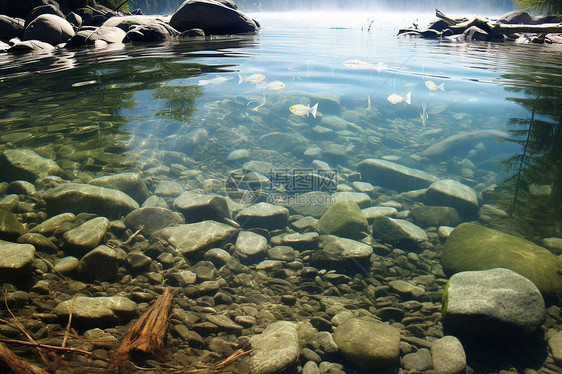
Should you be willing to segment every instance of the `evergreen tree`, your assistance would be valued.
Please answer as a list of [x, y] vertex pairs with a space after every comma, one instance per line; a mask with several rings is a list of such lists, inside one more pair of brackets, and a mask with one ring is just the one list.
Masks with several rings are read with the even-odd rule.
[[513, 0], [516, 7], [519, 9], [531, 12], [543, 13], [552, 14], [562, 14], [562, 1], [558, 0]]

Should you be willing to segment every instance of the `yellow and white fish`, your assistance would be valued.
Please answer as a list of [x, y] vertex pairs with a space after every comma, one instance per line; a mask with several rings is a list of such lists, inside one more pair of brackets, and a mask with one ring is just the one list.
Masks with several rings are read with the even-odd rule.
[[211, 79], [203, 80], [199, 80], [198, 82], [198, 86], [217, 85], [222, 84], [233, 78], [229, 77], [226, 77], [218, 76], [216, 77]]
[[409, 92], [405, 95], [401, 95], [396, 93], [391, 94], [387, 99], [391, 104], [397, 104], [403, 102], [408, 103], [406, 104], [411, 104], [411, 92]]
[[256, 84], [264, 80], [265, 76], [262, 74], [257, 73], [247, 76], [245, 76], [241, 74], [238, 74], [239, 80], [239, 84], [246, 82], [253, 84]]
[[89, 81], [85, 81], [79, 82], [72, 84], [72, 87], [80, 87], [88, 85], [92, 85], [98, 83], [98, 81], [96, 80], [91, 80]]
[[429, 80], [425, 82], [425, 84], [428, 89], [432, 91], [439, 91], [437, 90], [445, 91], [444, 87], [444, 83], [442, 83], [438, 85], [432, 81], [430, 80]]
[[350, 68], [361, 70], [376, 70], [380, 73], [383, 70], [389, 68], [385, 64], [381, 62], [377, 64], [368, 63], [368, 62], [358, 59], [354, 59], [352, 60], [348, 60], [343, 62], [343, 65]]
[[267, 82], [265, 88], [272, 90], [278, 90], [283, 88], [286, 86], [283, 82], [276, 80], [277, 81]]
[[315, 104], [315, 105], [311, 107], [308, 105], [299, 104], [291, 106], [289, 109], [293, 114], [301, 116], [308, 116], [310, 113], [315, 119], [317, 114], [318, 103]]

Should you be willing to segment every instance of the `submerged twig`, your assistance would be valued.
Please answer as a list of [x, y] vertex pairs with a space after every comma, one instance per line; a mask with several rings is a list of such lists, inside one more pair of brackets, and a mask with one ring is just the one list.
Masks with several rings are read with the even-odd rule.
[[144, 226], [142, 226], [134, 233], [124, 242], [119, 245], [119, 247], [123, 247], [131, 243], [134, 238], [140, 234], [140, 233], [144, 228]]
[[55, 269], [54, 265], [49, 262], [51, 261], [49, 261], [40, 255], [36, 252], [35, 251], [35, 255], [40, 259], [55, 273], [64, 280], [68, 280], [68, 278]]
[[110, 362], [107, 358], [100, 356], [88, 351], [76, 348], [66, 347], [61, 347], [43, 344], [37, 343], [28, 342], [19, 340], [9, 339], [0, 338], [0, 342], [11, 344], [16, 344], [35, 347], [50, 350], [67, 352], [78, 353], [86, 355], [92, 357], [93, 359], [100, 360], [107, 362]]

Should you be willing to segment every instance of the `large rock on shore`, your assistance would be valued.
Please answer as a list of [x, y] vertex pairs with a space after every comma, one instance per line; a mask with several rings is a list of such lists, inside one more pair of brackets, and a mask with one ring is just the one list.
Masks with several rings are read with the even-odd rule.
[[510, 337], [515, 338], [524, 337], [534, 332], [539, 328], [546, 318], [546, 310], [544, 301], [540, 292], [530, 280], [510, 270], [501, 268], [482, 271], [470, 271], [457, 273], [451, 277], [446, 287], [443, 297], [443, 320], [444, 328], [455, 334], [466, 335], [484, 339]]
[[425, 172], [388, 161], [380, 159], [367, 159], [357, 164], [357, 169], [361, 174], [363, 180], [376, 186], [380, 186], [401, 192], [416, 189], [420, 189], [428, 187], [432, 183], [438, 181], [438, 178]]
[[16, 37], [20, 38], [23, 36], [24, 26], [24, 20], [19, 18], [14, 18], [6, 16], [7, 15], [0, 14], [0, 39], [9, 40]]
[[172, 16], [170, 20], [170, 26], [181, 32], [191, 29], [196, 28], [202, 29], [206, 35], [217, 35], [232, 34], [256, 32], [259, 27], [252, 19], [240, 12], [218, 1], [210, 0], [186, 0]]
[[470, 223], [463, 223], [454, 230], [448, 238], [444, 246], [441, 263], [445, 272], [450, 275], [464, 271], [485, 270], [495, 268], [504, 268], [512, 270], [532, 281], [545, 296], [555, 296], [562, 297], [562, 261], [549, 251], [527, 240], [492, 229]]
[[87, 45], [92, 45], [99, 41], [107, 43], [118, 43], [122, 42], [126, 34], [126, 32], [117, 27], [100, 26], [102, 27], [91, 27], [83, 28], [79, 31], [67, 42], [66, 47], [72, 48]]
[[24, 40], [39, 40], [53, 45], [57, 45], [61, 43], [64, 43], [74, 36], [74, 30], [71, 24], [62, 17], [52, 14], [42, 14], [33, 20], [26, 28], [24, 32]]
[[44, 199], [47, 205], [47, 211], [52, 215], [68, 212], [78, 214], [84, 212], [92, 213], [110, 218], [119, 218], [133, 210], [139, 208], [139, 204], [126, 194], [118, 190], [86, 184], [70, 183], [64, 183], [45, 192]]

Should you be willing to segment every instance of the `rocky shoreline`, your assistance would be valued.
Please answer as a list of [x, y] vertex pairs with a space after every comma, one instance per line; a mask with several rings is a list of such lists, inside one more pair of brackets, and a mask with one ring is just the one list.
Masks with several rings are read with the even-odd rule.
[[186, 2], [171, 16], [145, 15], [126, 15], [93, 2], [73, 2], [71, 6], [61, 6], [56, 0], [30, 0], [16, 6], [4, 3], [0, 9], [0, 51], [9, 53], [48, 52], [63, 48], [74, 48], [87, 46], [101, 48], [113, 43], [148, 42], [159, 42], [182, 39], [198, 38], [215, 35], [228, 35], [244, 33], [256, 33], [259, 29], [259, 23], [237, 10], [236, 4], [229, 0], [194, 0]]

